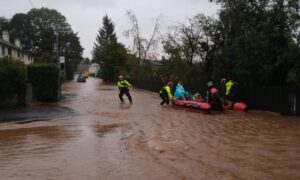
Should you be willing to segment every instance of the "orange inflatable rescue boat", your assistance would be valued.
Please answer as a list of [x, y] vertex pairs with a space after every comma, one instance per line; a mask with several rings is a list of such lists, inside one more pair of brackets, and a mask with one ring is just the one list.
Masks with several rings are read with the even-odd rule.
[[172, 103], [172, 105], [188, 108], [199, 110], [202, 110], [209, 111], [213, 108], [212, 107], [209, 103], [205, 102], [192, 101], [184, 100], [173, 100]]
[[223, 105], [223, 109], [226, 110], [242, 111], [247, 111], [248, 106], [247, 105], [246, 103], [242, 102], [238, 102], [226, 101], [226, 105]]

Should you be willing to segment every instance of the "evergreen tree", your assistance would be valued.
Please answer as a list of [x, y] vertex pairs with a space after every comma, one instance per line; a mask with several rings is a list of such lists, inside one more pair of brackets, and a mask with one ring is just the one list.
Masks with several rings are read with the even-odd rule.
[[117, 37], [115, 33], [115, 28], [114, 24], [110, 18], [107, 15], [103, 17], [103, 26], [99, 29], [93, 51], [93, 61], [99, 63], [101, 67], [101, 77], [105, 80], [114, 80], [118, 74], [125, 70], [126, 68], [126, 62], [128, 57], [127, 52], [125, 46], [117, 41]]

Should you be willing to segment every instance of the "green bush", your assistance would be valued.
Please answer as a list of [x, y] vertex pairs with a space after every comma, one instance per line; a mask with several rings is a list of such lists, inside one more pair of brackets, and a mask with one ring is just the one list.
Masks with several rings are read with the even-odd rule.
[[52, 64], [31, 64], [33, 65], [29, 65], [27, 69], [28, 73], [28, 77], [33, 86], [35, 96], [37, 100], [42, 101], [56, 101], [59, 99], [60, 93], [60, 71], [59, 69], [56, 65]]
[[0, 100], [1, 100], [13, 97], [13, 95], [17, 94], [20, 89], [23, 88], [26, 82], [26, 67], [23, 62], [11, 59], [12, 58], [0, 58]]

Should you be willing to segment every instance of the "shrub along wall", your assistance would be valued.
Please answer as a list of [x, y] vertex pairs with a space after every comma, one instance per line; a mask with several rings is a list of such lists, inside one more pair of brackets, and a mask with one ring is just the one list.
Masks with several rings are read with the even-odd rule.
[[2, 103], [6, 104], [6, 101], [10, 101], [15, 96], [16, 96], [21, 89], [24, 88], [26, 81], [26, 66], [22, 62], [14, 60], [10, 58], [0, 58], [0, 106]]
[[31, 83], [33, 87], [34, 94], [37, 100], [40, 101], [55, 101], [59, 100], [60, 92], [60, 71], [58, 67], [56, 65], [52, 64], [31, 64], [33, 65], [29, 65], [27, 69], [28, 73], [28, 78]]

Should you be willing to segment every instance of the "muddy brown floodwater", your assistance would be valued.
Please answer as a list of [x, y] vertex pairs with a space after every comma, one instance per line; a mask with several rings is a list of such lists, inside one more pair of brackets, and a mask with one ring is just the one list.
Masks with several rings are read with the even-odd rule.
[[217, 179], [300, 179], [300, 119], [296, 117], [287, 117], [265, 112], [252, 111], [247, 113], [231, 112], [206, 114], [159, 106], [160, 100], [157, 95], [142, 90], [132, 89], [132, 95], [135, 101], [132, 105], [128, 103], [120, 104], [117, 95], [117, 87], [105, 84], [101, 80], [89, 78], [86, 83], [69, 82], [64, 84], [63, 89], [64, 98], [60, 103], [48, 105], [36, 104], [24, 110], [4, 110], [0, 112], [4, 119], [13, 120], [14, 114], [19, 119], [23, 115], [31, 121], [16, 121], [19, 123], [0, 123], [0, 180], [69, 179], [102, 179], [146, 180]]

